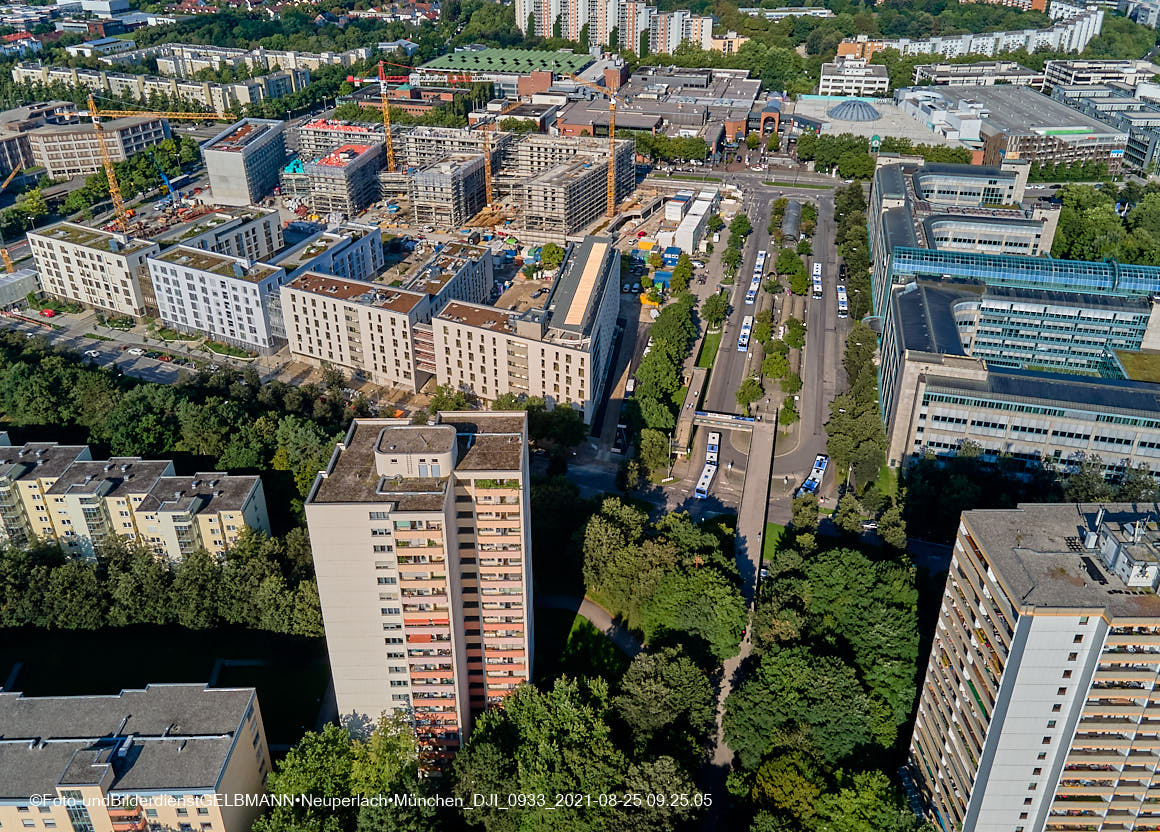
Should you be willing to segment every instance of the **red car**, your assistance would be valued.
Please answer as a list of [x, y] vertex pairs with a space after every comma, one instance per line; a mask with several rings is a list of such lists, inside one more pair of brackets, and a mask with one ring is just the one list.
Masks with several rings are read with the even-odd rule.
[[165, 362], [169, 362], [173, 360], [171, 355], [164, 354], [159, 356], [159, 360]]
[[54, 310], [45, 308], [40, 311], [40, 315], [49, 318], [53, 317], [57, 314]]

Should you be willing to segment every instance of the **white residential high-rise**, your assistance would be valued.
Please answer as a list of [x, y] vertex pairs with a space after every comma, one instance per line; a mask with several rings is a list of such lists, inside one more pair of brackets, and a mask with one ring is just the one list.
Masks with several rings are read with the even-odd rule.
[[1011, 510], [978, 510], [963, 512], [928, 663], [910, 748], [910, 770], [924, 804], [943, 830], [959, 832], [1156, 829], [1160, 824], [1156, 773], [1160, 755], [1160, 629], [1160, 530], [1157, 525], [1158, 506], [1151, 504], [1025, 504]]
[[377, 719], [383, 712], [403, 711], [411, 713], [426, 759], [442, 759], [455, 751], [466, 737], [474, 717], [532, 678], [532, 581], [526, 412], [436, 413], [429, 424], [413, 425], [402, 419], [356, 419], [308, 494], [305, 506], [339, 714]]

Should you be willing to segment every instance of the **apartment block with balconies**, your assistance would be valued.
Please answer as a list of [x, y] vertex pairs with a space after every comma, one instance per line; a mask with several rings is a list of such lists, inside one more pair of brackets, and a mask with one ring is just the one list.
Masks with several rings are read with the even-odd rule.
[[1022, 505], [1012, 510], [982, 510], [963, 512], [927, 668], [910, 748], [909, 768], [928, 810], [944, 829], [968, 832], [997, 829], [1109, 831], [1160, 827], [1160, 786], [1152, 785], [1160, 755], [1160, 544], [1156, 504]]
[[188, 684], [164, 684], [114, 695], [29, 697], [17, 692], [0, 692], [0, 727], [5, 741], [0, 742], [0, 829], [97, 830], [104, 832], [142, 832], [165, 829], [204, 832], [246, 832], [261, 810], [257, 801], [264, 792], [264, 779], [272, 766], [255, 689], [211, 688]]
[[532, 637], [527, 432], [525, 413], [437, 413], [428, 425], [412, 425], [401, 419], [357, 419], [308, 494], [305, 504], [339, 712], [376, 718], [385, 712], [402, 711], [411, 713], [427, 759], [439, 761], [455, 751], [466, 737], [474, 717], [531, 678]]

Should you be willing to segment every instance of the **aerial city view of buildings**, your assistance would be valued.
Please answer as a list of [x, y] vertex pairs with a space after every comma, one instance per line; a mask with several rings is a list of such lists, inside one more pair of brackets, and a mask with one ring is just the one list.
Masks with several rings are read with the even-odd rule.
[[1160, 830], [1160, 716], [1160, 342], [1160, 3], [978, 0], [681, 9], [630, 0], [428, 0], [324, 6], [282, 2], [61, 0], [0, 6], [0, 259], [0, 829], [148, 832], [605, 829], [897, 832], [1052, 832]]

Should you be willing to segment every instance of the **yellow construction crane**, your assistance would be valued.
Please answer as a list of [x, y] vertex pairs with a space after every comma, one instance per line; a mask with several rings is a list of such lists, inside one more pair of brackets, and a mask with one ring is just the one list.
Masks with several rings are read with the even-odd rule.
[[615, 116], [617, 97], [609, 88], [592, 83], [574, 74], [564, 74], [570, 79], [609, 98], [609, 123], [608, 127], [609, 149], [607, 180], [607, 215], [611, 217], [615, 216], [616, 208], [615, 186], [616, 182], [615, 169], [616, 156], [615, 137]]
[[492, 159], [490, 133], [498, 129], [500, 119], [507, 113], [512, 111], [520, 106], [522, 102], [517, 101], [506, 106], [488, 123], [483, 127], [484, 133], [485, 191], [486, 197], [486, 204], [489, 209], [493, 206]]
[[396, 167], [390, 118], [390, 109], [384, 61], [380, 60], [379, 65], [379, 78], [383, 121], [385, 134], [385, 145], [387, 161], [387, 169], [390, 173], [395, 171]]
[[25, 167], [21, 165], [14, 168], [7, 176], [0, 185], [0, 192], [4, 191], [13, 180]]
[[15, 267], [7, 248], [0, 248], [0, 257], [2, 257], [6, 271], [10, 274], [15, 272]]
[[124, 234], [129, 230], [129, 218], [119, 186], [116, 180], [112, 158], [105, 143], [104, 132], [99, 121], [103, 117], [162, 117], [167, 119], [214, 120], [218, 117], [214, 114], [200, 113], [111, 110], [99, 110], [96, 106], [94, 96], [90, 93], [88, 97], [88, 111], [80, 115], [88, 115], [92, 120], [103, 167], [107, 178], [110, 196], [113, 203], [117, 225]]

